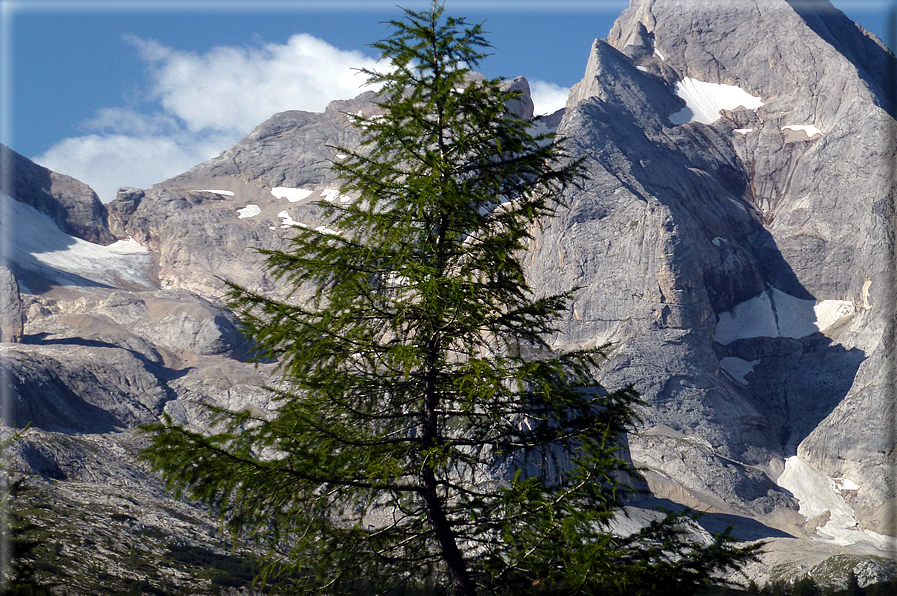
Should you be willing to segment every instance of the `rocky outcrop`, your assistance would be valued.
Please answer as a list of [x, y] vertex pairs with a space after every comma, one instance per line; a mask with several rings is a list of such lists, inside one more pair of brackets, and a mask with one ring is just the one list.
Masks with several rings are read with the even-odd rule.
[[106, 245], [113, 243], [116, 239], [107, 228], [107, 211], [93, 190], [85, 184], [71, 177], [51, 171], [25, 158], [5, 146], [0, 145], [0, 161], [5, 169], [12, 172], [11, 189], [2, 189], [5, 193], [51, 217], [62, 231], [75, 237], [91, 242]]
[[[265, 270], [264, 260], [256, 251], [261, 248], [282, 249], [288, 246], [292, 226], [299, 222], [312, 226], [320, 224], [316, 208], [310, 204], [338, 188], [328, 165], [340, 155], [336, 147], [357, 145], [360, 138], [358, 131], [350, 125], [348, 114], [362, 113], [369, 115], [375, 110], [370, 92], [350, 101], [332, 102], [323, 114], [294, 111], [277, 114], [261, 125], [231, 149], [185, 173], [143, 191], [124, 188], [109, 206], [111, 228], [120, 234], [132, 237], [155, 252], [158, 277], [164, 286], [189, 290], [211, 297], [222, 296], [222, 279], [227, 279], [253, 289], [271, 292], [275, 289]], [[240, 211], [251, 206], [252, 211]]]
[[[299, 223], [315, 227], [323, 223], [314, 202], [322, 200], [339, 201], [339, 184], [329, 165], [345, 157], [338, 148], [359, 146], [362, 132], [351, 124], [350, 115], [375, 116], [378, 112], [373, 91], [352, 99], [331, 102], [323, 113], [289, 111], [274, 115], [234, 146], [217, 157], [146, 190], [122, 188], [116, 200], [108, 204], [110, 228], [120, 237], [132, 237], [155, 252], [158, 277], [163, 286], [190, 290], [215, 299], [222, 295], [222, 278], [252, 289], [267, 292], [278, 291], [267, 273], [258, 249], [284, 249], [289, 245], [290, 229]], [[533, 105], [527, 80], [520, 76], [507, 82], [506, 89], [522, 93], [509, 108], [522, 119], [533, 118]]]
[[8, 268], [0, 265], [0, 342], [8, 342], [17, 343], [22, 340], [24, 322], [19, 287], [14, 275]]
[[154, 421], [168, 396], [160, 382], [133, 353], [119, 348], [104, 348], [85, 340], [79, 349], [73, 349], [72, 344], [24, 346], [4, 349], [1, 360], [12, 382], [14, 400], [12, 405], [17, 428], [29, 426], [53, 432], [101, 434]]

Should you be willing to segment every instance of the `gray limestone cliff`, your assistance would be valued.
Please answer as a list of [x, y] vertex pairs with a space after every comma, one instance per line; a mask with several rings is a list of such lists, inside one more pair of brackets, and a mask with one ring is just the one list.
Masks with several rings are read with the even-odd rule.
[[[643, 414], [647, 429], [669, 427], [691, 441], [689, 458], [658, 458], [659, 443], [650, 432], [630, 437], [634, 455], [695, 494], [711, 495], [738, 509], [764, 514], [771, 502], [798, 504], [787, 488], [774, 485], [790, 457], [798, 456], [833, 478], [846, 478], [860, 487], [847, 496], [858, 509], [873, 510], [893, 499], [893, 455], [891, 353], [894, 314], [892, 173], [894, 120], [884, 95], [895, 60], [882, 44], [856, 27], [826, 2], [791, 4], [782, 0], [755, 0], [711, 7], [695, 2], [635, 0], [616, 23], [607, 41], [595, 41], [583, 80], [572, 90], [559, 133], [567, 137], [575, 154], [586, 156], [590, 179], [585, 190], [569, 195], [571, 209], [552, 221], [534, 245], [530, 271], [535, 286], [546, 293], [584, 285], [557, 341], [558, 346], [613, 345], [606, 382], [615, 385], [634, 384], [649, 403]], [[752, 470], [762, 471], [775, 497], [749, 488]], [[741, 465], [737, 483], [720, 481]]]

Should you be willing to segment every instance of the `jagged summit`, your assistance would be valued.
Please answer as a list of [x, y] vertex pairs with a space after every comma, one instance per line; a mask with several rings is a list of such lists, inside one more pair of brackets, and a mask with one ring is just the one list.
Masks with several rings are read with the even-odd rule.
[[877, 90], [884, 90], [893, 55], [880, 40], [851, 21], [827, 0], [748, 0], [732, 3], [667, 0], [633, 0], [615, 23], [607, 39], [610, 45], [637, 59], [653, 55], [677, 71], [681, 75], [721, 83], [735, 84], [740, 81], [756, 91], [763, 89], [771, 95], [786, 92], [793, 86], [822, 91], [826, 86], [820, 74], [838, 72], [846, 62]]

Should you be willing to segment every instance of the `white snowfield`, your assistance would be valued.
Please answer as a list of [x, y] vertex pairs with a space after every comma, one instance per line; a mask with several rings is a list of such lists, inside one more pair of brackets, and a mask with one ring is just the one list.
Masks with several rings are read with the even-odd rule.
[[146, 287], [153, 287], [147, 275], [152, 260], [148, 250], [132, 239], [117, 242], [108, 246], [91, 243], [66, 234], [59, 229], [53, 219], [31, 207], [4, 195], [0, 195], [2, 214], [0, 221], [0, 236], [8, 243], [10, 260], [22, 269], [37, 272], [56, 284], [66, 286], [107, 285], [112, 286], [127, 282]]
[[716, 328], [716, 341], [723, 345], [727, 345], [739, 339], [758, 337], [788, 337], [797, 339], [825, 330], [841, 319], [855, 313], [855, 307], [851, 301], [827, 300], [819, 302], [797, 298], [770, 286], [768, 290], [753, 298], [737, 305], [730, 310], [719, 314], [719, 318]]
[[754, 128], [742, 128], [738, 129], [734, 129], [733, 132], [743, 135], [749, 134], [750, 133], [754, 131]]
[[776, 482], [781, 487], [789, 491], [799, 502], [799, 513], [808, 519], [829, 512], [830, 516], [826, 523], [817, 527], [816, 532], [822, 541], [844, 546], [864, 544], [880, 551], [893, 551], [894, 543], [893, 538], [868, 530], [860, 529], [854, 511], [846, 502], [841, 492], [843, 490], [856, 490], [859, 486], [848, 479], [834, 479], [827, 476], [797, 456], [786, 458], [784, 471]]
[[673, 125], [680, 125], [690, 122], [698, 122], [710, 125], [721, 117], [720, 110], [733, 110], [739, 107], [755, 110], [763, 105], [761, 98], [750, 94], [737, 86], [704, 82], [688, 77], [676, 83], [676, 95], [685, 101], [686, 107], [668, 117]]
[[288, 200], [290, 202], [297, 202], [309, 197], [313, 192], [312, 190], [284, 187], [275, 187], [269, 192], [276, 198]]
[[235, 194], [234, 192], [226, 190], [216, 190], [205, 189], [198, 191], [201, 192], [205, 192], [217, 194], [225, 196], [234, 196]]
[[814, 125], [786, 125], [781, 127], [781, 130], [802, 131], [806, 133], [808, 137], [812, 138], [817, 135], [823, 135], [822, 131]]
[[250, 204], [242, 208], [237, 210], [238, 215], [238, 219], [250, 218], [258, 215], [262, 212], [259, 206], [254, 204]]

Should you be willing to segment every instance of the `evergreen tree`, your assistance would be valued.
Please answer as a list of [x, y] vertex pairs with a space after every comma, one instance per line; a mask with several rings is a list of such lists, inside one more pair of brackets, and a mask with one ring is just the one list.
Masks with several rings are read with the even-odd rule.
[[792, 596], [822, 596], [822, 591], [812, 577], [806, 576], [794, 582], [790, 592]]
[[858, 578], [855, 572], [852, 569], [848, 577], [846, 590], [845, 592], [846, 596], [863, 596], [863, 590], [859, 585]]
[[736, 549], [724, 535], [707, 546], [689, 542], [688, 520], [671, 514], [630, 537], [613, 536], [606, 525], [621, 508], [627, 474], [635, 473], [619, 452], [625, 430], [634, 423], [632, 390], [605, 392], [593, 378], [601, 356], [596, 350], [554, 354], [545, 340], [571, 294], [536, 298], [528, 287], [521, 260], [537, 226], [561, 206], [564, 189], [581, 181], [581, 165], [548, 136], [532, 136], [528, 124], [507, 110], [519, 93], [471, 75], [487, 46], [480, 26], [444, 16], [441, 5], [424, 13], [406, 11], [389, 38], [373, 45], [392, 66], [387, 72], [366, 71], [370, 83], [380, 86], [377, 117], [350, 116], [366, 132], [361, 148], [339, 148], [348, 158], [332, 165], [342, 180], [341, 193], [355, 200], [321, 204], [328, 226], [321, 231], [299, 228], [290, 252], [266, 251], [270, 270], [279, 280], [313, 293], [310, 300], [277, 300], [231, 285], [233, 303], [262, 358], [278, 360], [283, 380], [270, 388], [278, 407], [273, 417], [215, 409], [222, 431], [208, 436], [166, 422], [155, 426], [147, 456], [172, 487], [216, 508], [235, 534], [247, 533], [272, 545], [270, 570], [293, 575], [292, 592], [341, 593], [411, 590], [458, 595], [552, 593], [685, 594], [708, 582], [711, 572], [734, 567], [754, 555], [755, 548]]

